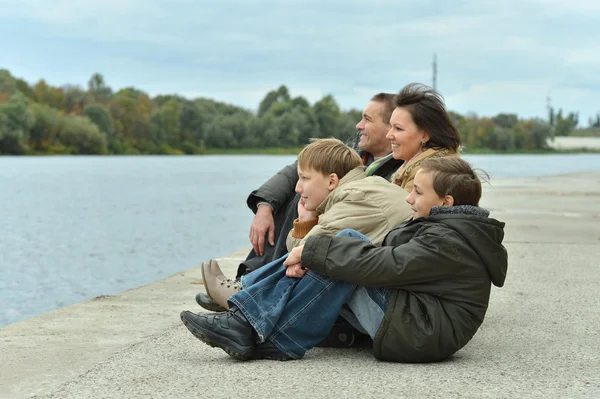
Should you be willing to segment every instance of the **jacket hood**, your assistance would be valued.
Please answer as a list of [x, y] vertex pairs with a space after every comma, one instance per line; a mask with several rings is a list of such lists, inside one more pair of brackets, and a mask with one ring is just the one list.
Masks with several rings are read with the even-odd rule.
[[501, 288], [505, 282], [508, 264], [508, 257], [506, 249], [502, 244], [504, 236], [504, 229], [505, 223], [488, 217], [489, 212], [482, 208], [474, 206], [458, 206], [454, 207], [433, 207], [429, 217], [430, 220], [445, 224], [461, 234], [483, 261], [494, 285]]

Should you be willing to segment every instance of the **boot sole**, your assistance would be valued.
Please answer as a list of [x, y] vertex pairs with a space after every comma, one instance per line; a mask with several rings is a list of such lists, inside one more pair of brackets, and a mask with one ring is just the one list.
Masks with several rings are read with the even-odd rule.
[[261, 351], [261, 349], [257, 349], [257, 350], [252, 359], [257, 360], [263, 360], [286, 361], [295, 360], [295, 359], [285, 354], [281, 353], [271, 353], [271, 351]]
[[220, 305], [216, 304], [214, 306], [211, 302], [210, 304], [205, 303], [201, 303], [197, 302], [199, 306], [206, 310], [219, 313], [220, 312], [226, 312], [228, 309], [225, 308]]
[[203, 308], [210, 311], [217, 312], [224, 312], [228, 310], [226, 309], [217, 303], [215, 302], [209, 297], [207, 298], [212, 302], [206, 302], [198, 300], [198, 296], [197, 295], [196, 300], [197, 304]]
[[[252, 359], [255, 351], [254, 346], [245, 350], [234, 342], [230, 340], [227, 340], [229, 345], [219, 342], [220, 340], [215, 340], [210, 337], [211, 333], [208, 333], [190, 321], [185, 316], [183, 311], [180, 315], [181, 320], [188, 330], [198, 339], [210, 346], [222, 349], [229, 355], [235, 359], [244, 361]], [[224, 337], [220, 336], [221, 340], [225, 339]], [[235, 351], [232, 347], [236, 348]]]

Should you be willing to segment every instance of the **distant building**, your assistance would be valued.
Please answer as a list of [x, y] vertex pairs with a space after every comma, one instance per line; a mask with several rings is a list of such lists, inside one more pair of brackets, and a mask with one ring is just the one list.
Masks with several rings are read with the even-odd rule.
[[586, 149], [591, 149], [600, 150], [600, 137], [582, 137], [562, 136], [558, 136], [553, 139], [549, 139], [548, 142], [549, 147], [557, 150]]

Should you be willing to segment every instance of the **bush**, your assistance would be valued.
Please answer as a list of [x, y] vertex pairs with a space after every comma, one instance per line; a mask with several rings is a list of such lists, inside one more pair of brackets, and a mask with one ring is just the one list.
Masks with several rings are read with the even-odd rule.
[[62, 129], [59, 133], [59, 139], [62, 144], [67, 147], [74, 147], [77, 154], [105, 154], [107, 150], [106, 136], [100, 132], [97, 126], [86, 117], [72, 116], [64, 117]]
[[183, 151], [170, 147], [168, 144], [164, 143], [160, 145], [158, 153], [161, 155], [184, 155]]
[[197, 154], [199, 153], [199, 149], [191, 143], [189, 142], [184, 142], [181, 147], [182, 151], [187, 155], [192, 155]]
[[87, 116], [93, 123], [97, 125], [100, 131], [105, 134], [108, 138], [112, 138], [114, 134], [114, 130], [112, 117], [110, 113], [107, 108], [99, 104], [93, 104], [86, 107], [83, 112], [83, 116]]
[[21, 130], [12, 130], [10, 131], [1, 129], [3, 128], [0, 125], [0, 154], [17, 155], [23, 155], [27, 153], [28, 149], [24, 142], [24, 136]]

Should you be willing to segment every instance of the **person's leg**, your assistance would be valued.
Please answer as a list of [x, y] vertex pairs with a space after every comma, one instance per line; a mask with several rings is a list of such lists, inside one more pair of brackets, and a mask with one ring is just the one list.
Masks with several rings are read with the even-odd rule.
[[[237, 306], [256, 330], [259, 336], [259, 342], [264, 342], [268, 336], [272, 334], [273, 329], [286, 309], [294, 307], [289, 303], [295, 301], [295, 296], [300, 296], [303, 301], [311, 301], [334, 287], [330, 281], [325, 282], [325, 277], [315, 273], [308, 273], [303, 279], [289, 278], [285, 276], [286, 269], [283, 265], [283, 261], [287, 258], [287, 254], [281, 258], [269, 264], [242, 277], [243, 290], [231, 296], [228, 301], [230, 306]], [[350, 229], [345, 229], [336, 235], [341, 236], [349, 236], [368, 240], [367, 236]], [[300, 290], [295, 290], [296, 285], [303, 281]], [[313, 276], [308, 281], [304, 281], [309, 274]], [[336, 317], [340, 311], [336, 310]]]
[[351, 323], [354, 321], [358, 322], [362, 328], [373, 339], [383, 319], [390, 293], [389, 289], [358, 286], [347, 303], [351, 311], [351, 314], [342, 313], [343, 316], [348, 318]]
[[264, 342], [266, 336], [268, 336], [281, 314], [293, 289], [301, 279], [285, 277], [286, 269], [283, 265], [283, 262], [287, 256], [285, 256], [269, 264], [242, 277], [242, 282], [243, 290], [230, 297], [228, 301], [230, 306], [234, 306], [239, 308], [257, 332], [259, 337], [259, 342]]
[[[241, 275], [240, 281], [242, 285], [243, 289], [248, 289], [249, 287], [261, 282], [264, 280], [269, 278], [274, 279], [280, 279], [282, 275], [285, 276], [285, 268], [283, 265], [284, 260], [289, 256], [286, 254], [281, 257], [270, 262], [265, 265], [242, 276]], [[273, 275], [280, 276], [278, 277], [270, 277]]]
[[315, 272], [310, 271], [298, 281], [287, 297], [286, 302], [277, 321], [270, 329], [270, 333], [267, 337], [268, 341], [275, 345], [279, 350], [291, 357], [297, 359], [302, 358], [306, 352], [322, 342], [329, 334], [337, 319], [341, 309], [353, 294], [355, 286], [349, 283], [332, 279]]
[[230, 311], [221, 313], [194, 314], [190, 312], [181, 312], [182, 321], [194, 336], [212, 346], [220, 347], [233, 357], [243, 361], [252, 358], [269, 358], [279, 360], [298, 359], [327, 336], [338, 316], [340, 309], [351, 296], [355, 286], [351, 284], [330, 279], [317, 273], [309, 271], [302, 279], [285, 277], [285, 268], [281, 266], [282, 270], [274, 273], [230, 297]]
[[[348, 283], [337, 281], [309, 271], [302, 279], [272, 278], [270, 287], [264, 282], [260, 286], [255, 286], [253, 292], [239, 293], [232, 297], [232, 303], [239, 307], [242, 312], [257, 331], [259, 336], [259, 342], [263, 342], [267, 339], [283, 352], [294, 358], [301, 358], [307, 350], [317, 345], [322, 345], [338, 319], [341, 308], [349, 298], [355, 287]], [[368, 238], [355, 230], [347, 229], [338, 233], [339, 236], [348, 236], [368, 240]], [[348, 328], [344, 328], [344, 341], [331, 346], [349, 346], [353, 340], [349, 340], [347, 336], [355, 333]], [[279, 276], [285, 276], [285, 271], [282, 267]]]
[[[357, 287], [348, 283], [330, 278], [314, 272], [309, 271], [300, 281], [291, 294], [276, 325], [271, 330], [268, 340], [283, 352], [294, 358], [301, 358], [306, 351], [316, 346], [324, 340], [336, 322], [344, 305], [352, 296]], [[355, 230], [349, 229], [343, 229], [336, 236], [347, 236], [357, 238], [370, 242], [369, 238]]]
[[353, 229], [344, 229], [335, 235], [338, 236], [346, 236], [356, 238], [358, 238], [364, 241], [371, 242], [371, 240], [365, 235]]
[[[232, 323], [236, 331], [231, 330], [220, 321], [216, 321], [216, 316], [182, 314], [182, 320], [198, 338], [212, 345], [221, 347], [231, 355], [245, 360], [250, 354], [247, 328], [254, 330], [257, 334], [256, 342], [261, 343], [267, 339], [279, 350], [292, 358], [302, 358], [305, 352], [321, 342], [328, 334], [338, 317], [341, 308], [352, 296], [355, 286], [345, 282], [334, 280], [314, 272], [310, 271], [301, 279], [285, 277], [285, 267], [281, 266], [279, 270], [273, 271], [268, 275], [229, 298], [232, 311], [222, 315], [225, 325]], [[235, 314], [242, 314], [244, 320], [236, 322]], [[236, 344], [236, 336], [240, 336], [240, 342]], [[247, 322], [249, 327], [243, 327]], [[219, 335], [225, 338], [220, 340]], [[349, 234], [345, 232], [339, 235]]]

